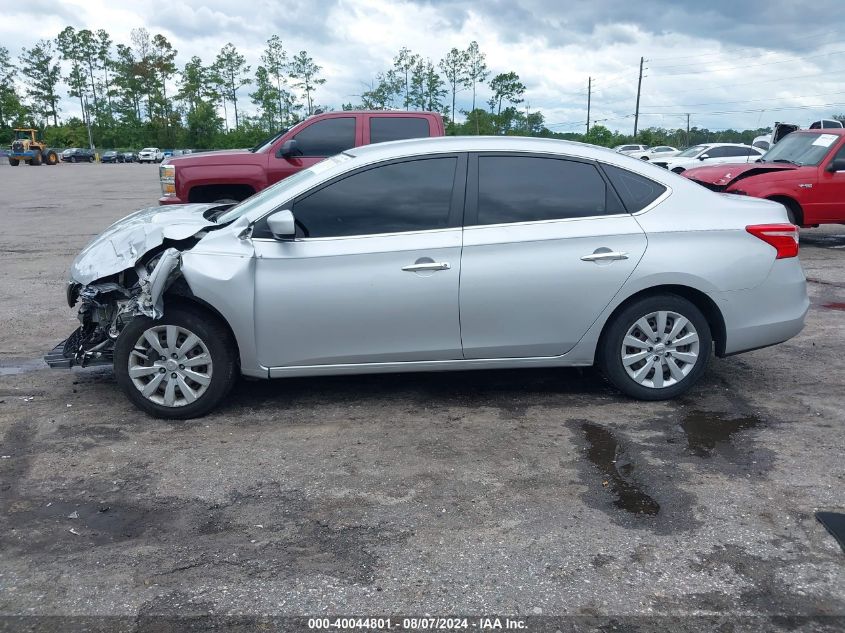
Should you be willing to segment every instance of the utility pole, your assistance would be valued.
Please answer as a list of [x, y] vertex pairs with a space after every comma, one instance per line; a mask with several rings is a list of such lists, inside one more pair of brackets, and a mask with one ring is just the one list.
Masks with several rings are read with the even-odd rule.
[[641, 57], [639, 67], [638, 89], [637, 90], [635, 116], [633, 140], [636, 141], [638, 129], [639, 108], [641, 91], [641, 86], [643, 74], [643, 69], [644, 59], [645, 58]]
[[686, 133], [686, 144], [688, 148], [690, 144], [690, 113], [686, 113], [687, 120]]
[[590, 128], [590, 121], [591, 99], [591, 77], [588, 77], [587, 110], [586, 133], [589, 134]]

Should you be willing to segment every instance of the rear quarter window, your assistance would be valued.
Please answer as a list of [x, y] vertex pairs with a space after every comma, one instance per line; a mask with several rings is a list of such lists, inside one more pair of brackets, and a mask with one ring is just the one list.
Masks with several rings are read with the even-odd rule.
[[612, 185], [621, 199], [628, 212], [633, 213], [641, 210], [656, 200], [667, 190], [665, 186], [640, 175], [618, 167], [605, 164], [603, 168]]
[[429, 122], [426, 118], [416, 117], [370, 117], [370, 143], [376, 143], [415, 138], [424, 138], [431, 136]]

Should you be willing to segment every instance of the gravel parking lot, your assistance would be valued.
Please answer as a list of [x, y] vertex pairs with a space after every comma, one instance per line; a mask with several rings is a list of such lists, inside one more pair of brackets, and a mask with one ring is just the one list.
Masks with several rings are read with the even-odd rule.
[[[158, 198], [157, 166], [95, 165], [1, 168], [0, 259], [0, 615], [124, 615], [126, 627], [160, 614], [187, 616], [207, 627], [231, 615], [414, 614], [512, 614], [562, 630], [567, 623], [616, 622], [627, 632], [648, 623], [674, 630], [702, 630], [702, 616], [742, 617], [761, 630], [841, 630], [845, 625], [845, 554], [814, 516], [816, 510], [845, 511], [845, 226], [803, 231], [801, 255], [813, 302], [803, 334], [785, 344], [714, 362], [701, 384], [677, 402], [641, 403], [620, 397], [593, 371], [533, 370], [293, 379], [269, 383], [240, 381], [227, 404], [208, 418], [181, 424], [148, 418], [130, 406], [107, 369], [49, 371], [39, 358], [76, 327], [75, 313], [64, 302], [65, 273], [78, 250], [108, 223]], [[4, 624], [23, 629], [28, 619]]]

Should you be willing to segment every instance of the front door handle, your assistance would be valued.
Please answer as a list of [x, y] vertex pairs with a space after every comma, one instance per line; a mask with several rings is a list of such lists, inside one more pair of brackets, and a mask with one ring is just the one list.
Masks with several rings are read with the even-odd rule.
[[402, 267], [403, 271], [411, 272], [449, 270], [451, 267], [448, 262], [422, 262]]
[[604, 251], [598, 251], [588, 255], [582, 256], [580, 260], [590, 262], [599, 261], [611, 261], [628, 259], [628, 252], [619, 252], [606, 250]]

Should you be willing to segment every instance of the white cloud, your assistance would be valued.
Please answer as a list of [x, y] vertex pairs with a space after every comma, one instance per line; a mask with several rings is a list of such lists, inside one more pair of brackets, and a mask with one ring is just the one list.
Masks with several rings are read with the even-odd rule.
[[[841, 9], [820, 10], [829, 19], [811, 27], [773, 24], [771, 6], [766, 14], [726, 3], [710, 3], [707, 9], [670, 3], [660, 12], [641, 15], [635, 10], [639, 3], [595, 2], [571, 10], [535, 0], [487, 1], [338, 0], [310, 3], [292, 0], [239, 3], [221, 0], [165, 2], [161, 0], [120, 6], [105, 0], [75, 0], [15, 2], [2, 0], [0, 42], [31, 46], [38, 38], [52, 38], [68, 23], [77, 28], [106, 29], [116, 42], [128, 43], [131, 29], [141, 26], [166, 35], [178, 51], [179, 66], [196, 54], [209, 64], [226, 41], [232, 41], [254, 69], [259, 63], [265, 40], [278, 33], [291, 53], [306, 49], [322, 67], [327, 83], [318, 90], [316, 102], [339, 107], [342, 102], [354, 102], [378, 72], [386, 70], [402, 45], [436, 62], [453, 46], [462, 48], [477, 39], [493, 74], [514, 70], [527, 86], [526, 105], [543, 113], [555, 130], [581, 130], [586, 120], [586, 83], [593, 76], [592, 118], [616, 130], [632, 131], [639, 57], [647, 58], [641, 105], [640, 128], [656, 125], [681, 127], [687, 123], [683, 113], [692, 112], [692, 125], [714, 129], [766, 126], [779, 119], [802, 123], [845, 110], [845, 88], [837, 80], [845, 69], [845, 45], [838, 43], [845, 17]], [[78, 114], [75, 102], [67, 97], [62, 102], [63, 116]], [[250, 111], [249, 88], [241, 89], [242, 109]], [[469, 107], [468, 92], [459, 93], [459, 107]], [[478, 99], [483, 105], [490, 92], [481, 88]], [[664, 0], [649, 0], [655, 7]]]

